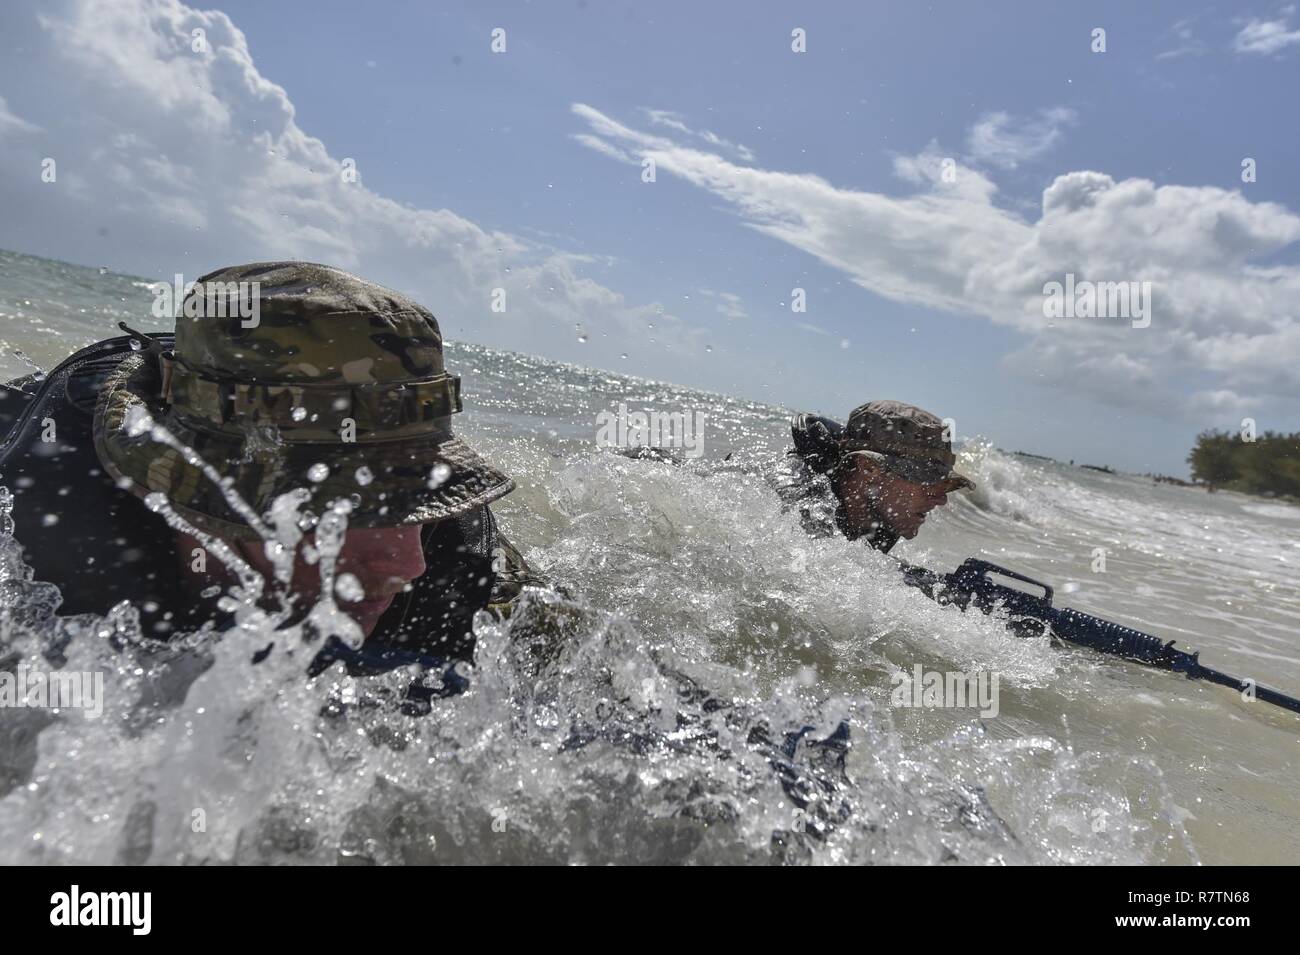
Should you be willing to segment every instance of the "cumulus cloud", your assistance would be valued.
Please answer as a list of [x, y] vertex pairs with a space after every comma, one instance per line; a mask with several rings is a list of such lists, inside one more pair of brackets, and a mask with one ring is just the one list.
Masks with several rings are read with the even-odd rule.
[[967, 147], [972, 163], [992, 165], [1004, 169], [1014, 169], [1023, 164], [1037, 159], [1052, 149], [1062, 139], [1064, 127], [1075, 122], [1077, 116], [1073, 110], [1061, 107], [1042, 110], [1036, 117], [1016, 118], [1002, 111], [985, 114], [974, 125], [968, 134]]
[[[300, 259], [337, 264], [409, 293], [429, 305], [454, 338], [462, 326], [469, 338], [546, 354], [560, 334], [571, 344], [578, 324], [588, 333], [591, 361], [611, 362], [617, 353], [703, 355], [703, 333], [651, 304], [637, 305], [581, 274], [582, 258], [520, 236], [484, 228], [449, 209], [416, 209], [368, 189], [362, 167], [354, 181], [345, 181], [342, 158], [298, 125], [289, 93], [260, 73], [243, 34], [223, 12], [194, 10], [175, 0], [58, 0], [30, 9], [0, 3], [0, 32], [12, 53], [0, 61], [0, 175], [0, 246], [158, 276], [184, 271], [189, 278], [237, 261]], [[57, 160], [57, 181], [41, 182], [41, 159]], [[506, 289], [506, 313], [491, 313], [492, 289]], [[204, 31], [206, 50], [193, 49], [194, 30]]]
[[[977, 169], [946, 167], [938, 147], [895, 159], [895, 172], [914, 191], [902, 196], [840, 188], [815, 175], [737, 166], [719, 155], [631, 128], [585, 104], [572, 107], [595, 137], [626, 151], [654, 157], [659, 168], [730, 202], [745, 225], [811, 254], [868, 290], [896, 301], [989, 320], [1019, 332], [1026, 341], [1008, 364], [1034, 380], [1078, 390], [1105, 402], [1173, 414], [1215, 405], [1235, 408], [1266, 397], [1288, 402], [1300, 397], [1300, 267], [1265, 263], [1300, 238], [1300, 217], [1274, 202], [1252, 202], [1240, 193], [1211, 186], [1160, 186], [1143, 178], [1117, 180], [1099, 171], [1073, 171], [1058, 176], [1044, 192], [1037, 219], [1027, 219], [997, 205], [997, 185]], [[1137, 329], [1126, 319], [1045, 318], [1044, 286], [1071, 273], [1082, 282], [1151, 282], [1151, 325]]]

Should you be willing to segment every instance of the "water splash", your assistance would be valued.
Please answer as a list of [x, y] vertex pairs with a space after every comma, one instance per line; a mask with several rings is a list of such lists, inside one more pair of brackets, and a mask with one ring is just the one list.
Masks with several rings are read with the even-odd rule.
[[[555, 450], [555, 442], [502, 442], [494, 449], [550, 525], [529, 525], [533, 559], [570, 592], [531, 591], [509, 621], [482, 614], [473, 623], [478, 647], [466, 694], [433, 701], [427, 717], [413, 719], [396, 706], [416, 672], [354, 679], [338, 668], [305, 680], [307, 644], [275, 612], [247, 613], [223, 640], [200, 634], [164, 646], [140, 636], [133, 609], [123, 604], [100, 617], [59, 618], [57, 589], [33, 580], [16, 543], [0, 534], [0, 659], [39, 662], [57, 645], [65, 666], [106, 672], [105, 719], [18, 709], [0, 713], [0, 861], [117, 863], [688, 862], [1152, 863], [1197, 861], [1163, 773], [1145, 753], [1076, 739], [1131, 699], [1114, 674], [1007, 635], [995, 622], [940, 608], [900, 584], [881, 556], [838, 540], [812, 541], [776, 505], [759, 469], [774, 412], [761, 406], [718, 398], [709, 421], [742, 439], [733, 459], [686, 465]], [[890, 708], [889, 676], [918, 658], [941, 667], [998, 668], [1011, 692], [998, 719]], [[348, 514], [308, 515], [301, 495], [278, 501], [270, 516], [251, 515], [274, 571], [265, 588], [286, 584], [294, 550], [309, 549], [335, 586], [322, 588], [323, 627], [333, 623], [333, 595], [348, 590], [334, 569]], [[630, 400], [686, 401], [671, 385], [618, 380]], [[600, 386], [569, 388], [585, 422], [609, 375], [583, 372]], [[258, 591], [232, 561], [236, 618]], [[512, 388], [542, 387], [542, 379], [501, 364]], [[1008, 479], [1007, 489], [1034, 503], [1032, 484]], [[1074, 738], [1058, 724], [1063, 710], [1078, 714]], [[273, 640], [278, 650], [254, 666], [251, 654]], [[166, 443], [154, 421], [136, 424]]]
[[[301, 655], [279, 653], [251, 666], [248, 647], [282, 633], [268, 617], [225, 640], [159, 645], [131, 633], [134, 612], [123, 606], [104, 618], [53, 619], [58, 598], [47, 591], [39, 615], [47, 626], [67, 631], [65, 666], [103, 669], [109, 675], [105, 720], [19, 711], [0, 713], [11, 732], [0, 739], [27, 741], [0, 763], [25, 767], [0, 796], [0, 861], [119, 863], [661, 862], [1136, 862], [1151, 859], [1162, 833], [1144, 822], [1093, 832], [1092, 807], [1103, 806], [1111, 819], [1132, 822], [1134, 808], [1095, 762], [1047, 740], [998, 740], [968, 725], [919, 748], [909, 745], [876, 703], [838, 694], [818, 699], [797, 679], [764, 690], [737, 668], [693, 660], [662, 638], [554, 592], [531, 591], [508, 621], [479, 613], [474, 626], [479, 647], [467, 694], [434, 701], [428, 717], [414, 720], [383, 701], [399, 699], [410, 672], [355, 679], [338, 669], [304, 680]], [[342, 542], [347, 514], [329, 511], [321, 519], [315, 539], [326, 567]], [[0, 540], [0, 578], [29, 581], [12, 540]], [[40, 592], [5, 592], [5, 610], [40, 604]], [[5, 617], [5, 644], [22, 643], [22, 629]]]
[[26, 366], [33, 369], [31, 376], [33, 380], [38, 382], [42, 381], [46, 378], [46, 374], [41, 365], [32, 359], [24, 352], [21, 349], [13, 348], [10, 353]]

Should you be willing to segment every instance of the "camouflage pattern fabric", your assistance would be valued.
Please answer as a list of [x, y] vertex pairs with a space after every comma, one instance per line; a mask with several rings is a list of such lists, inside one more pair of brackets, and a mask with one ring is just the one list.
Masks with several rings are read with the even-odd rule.
[[952, 470], [956, 460], [944, 422], [936, 416], [914, 405], [890, 400], [877, 400], [860, 405], [851, 412], [839, 441], [841, 452], [845, 454], [860, 454], [871, 458], [890, 471], [910, 480], [922, 483], [949, 482], [954, 488], [974, 488], [974, 481]]
[[218, 429], [242, 417], [277, 427], [281, 433], [290, 432], [292, 442], [338, 443], [346, 421], [350, 421], [356, 441], [387, 441], [398, 437], [424, 434], [430, 423], [446, 428], [445, 419], [461, 410], [459, 377], [447, 376], [415, 382], [336, 384], [272, 384], [250, 383], [208, 378], [173, 361], [163, 371], [168, 386], [164, 399]]
[[[160, 358], [146, 352], [131, 354], [106, 378], [93, 423], [96, 450], [108, 473], [139, 495], [160, 491], [192, 523], [223, 536], [256, 536], [229, 504], [225, 490], [202, 473], [201, 464], [212, 465], [229, 488], [261, 515], [278, 495], [299, 487], [311, 491], [310, 508], [318, 513], [338, 498], [352, 502], [351, 526], [394, 526], [443, 520], [505, 496], [515, 485], [451, 433], [451, 415], [461, 410], [459, 379], [445, 372], [441, 331], [432, 313], [401, 294], [328, 266], [290, 262], [236, 266], [201, 277], [177, 319], [174, 352]], [[256, 309], [252, 319], [225, 307], [210, 315], [190, 300], [216, 285], [245, 289]], [[187, 454], [158, 441], [141, 423], [144, 413], [194, 454]]]

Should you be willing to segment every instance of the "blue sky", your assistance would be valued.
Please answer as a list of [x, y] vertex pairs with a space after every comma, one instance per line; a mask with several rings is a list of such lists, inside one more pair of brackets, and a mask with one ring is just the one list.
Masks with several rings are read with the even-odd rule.
[[[165, 0], [100, 4], [66, 1], [0, 11], [0, 197], [0, 246], [160, 277], [266, 257], [299, 257], [334, 262], [415, 294], [438, 314], [448, 335], [839, 415], [866, 398], [900, 397], [956, 419], [958, 434], [1071, 459], [1177, 474], [1196, 431], [1256, 417], [1259, 429], [1300, 430], [1299, 132], [1293, 95], [1300, 82], [1300, 13], [1281, 3], [889, 4], [313, 3], [226, 2], [193, 9]], [[1053, 328], [1034, 309], [1044, 280], [1069, 271], [1101, 281], [1154, 281], [1152, 327], [1138, 330], [1114, 319], [1077, 319]], [[23, 171], [44, 155], [63, 155], [67, 195], [33, 185]], [[315, 182], [345, 157], [355, 159], [361, 180], [350, 189]], [[507, 287], [513, 305], [501, 316], [484, 307], [491, 287]], [[195, 25], [205, 30], [213, 50], [196, 56], [185, 45]], [[955, 184], [934, 178], [942, 159], [955, 161]], [[807, 313], [790, 311], [792, 288], [806, 289]], [[656, 158], [656, 182], [641, 182], [641, 158]], [[1257, 182], [1241, 182], [1242, 158], [1257, 160]], [[490, 51], [491, 30], [506, 30], [506, 53]], [[806, 30], [807, 52], [791, 51], [793, 28]], [[1106, 52], [1090, 50], [1095, 27], [1106, 29]]]

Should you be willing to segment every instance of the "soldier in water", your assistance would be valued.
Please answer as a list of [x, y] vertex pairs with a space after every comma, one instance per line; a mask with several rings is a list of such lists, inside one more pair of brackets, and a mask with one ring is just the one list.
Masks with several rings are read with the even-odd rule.
[[845, 425], [817, 416], [800, 414], [791, 422], [794, 447], [790, 454], [790, 474], [780, 493], [788, 505], [798, 508], [806, 528], [817, 537], [839, 533], [851, 540], [860, 540], [885, 553], [901, 538], [914, 539], [929, 513], [946, 503], [949, 495], [960, 489], [974, 489], [974, 482], [953, 470], [955, 458], [943, 421], [925, 410], [898, 401], [875, 400], [853, 409]]
[[[351, 640], [328, 639], [314, 669], [341, 658], [354, 669], [373, 673], [412, 661], [470, 659], [473, 647], [470, 619], [482, 608], [506, 609], [533, 577], [517, 550], [503, 536], [489, 506], [515, 486], [452, 432], [451, 420], [461, 409], [460, 379], [444, 368], [442, 335], [434, 315], [409, 298], [338, 269], [298, 261], [228, 267], [199, 279], [180, 311], [174, 337], [133, 334], [85, 347], [38, 381], [35, 375], [0, 389], [0, 471], [14, 496], [15, 531], [36, 579], [56, 584], [62, 593], [61, 614], [104, 613], [124, 600], [138, 609], [143, 635], [162, 641], [212, 622], [220, 630], [232, 622], [213, 599], [236, 581], [265, 580], [264, 600], [292, 608], [287, 621], [302, 620], [321, 602], [322, 580], [333, 581], [338, 611], [355, 625]], [[310, 542], [310, 531], [343, 517], [347, 533], [331, 563]], [[238, 308], [215, 306], [230, 291], [250, 298]], [[290, 547], [284, 546], [284, 502], [301, 505], [288, 511]]]

